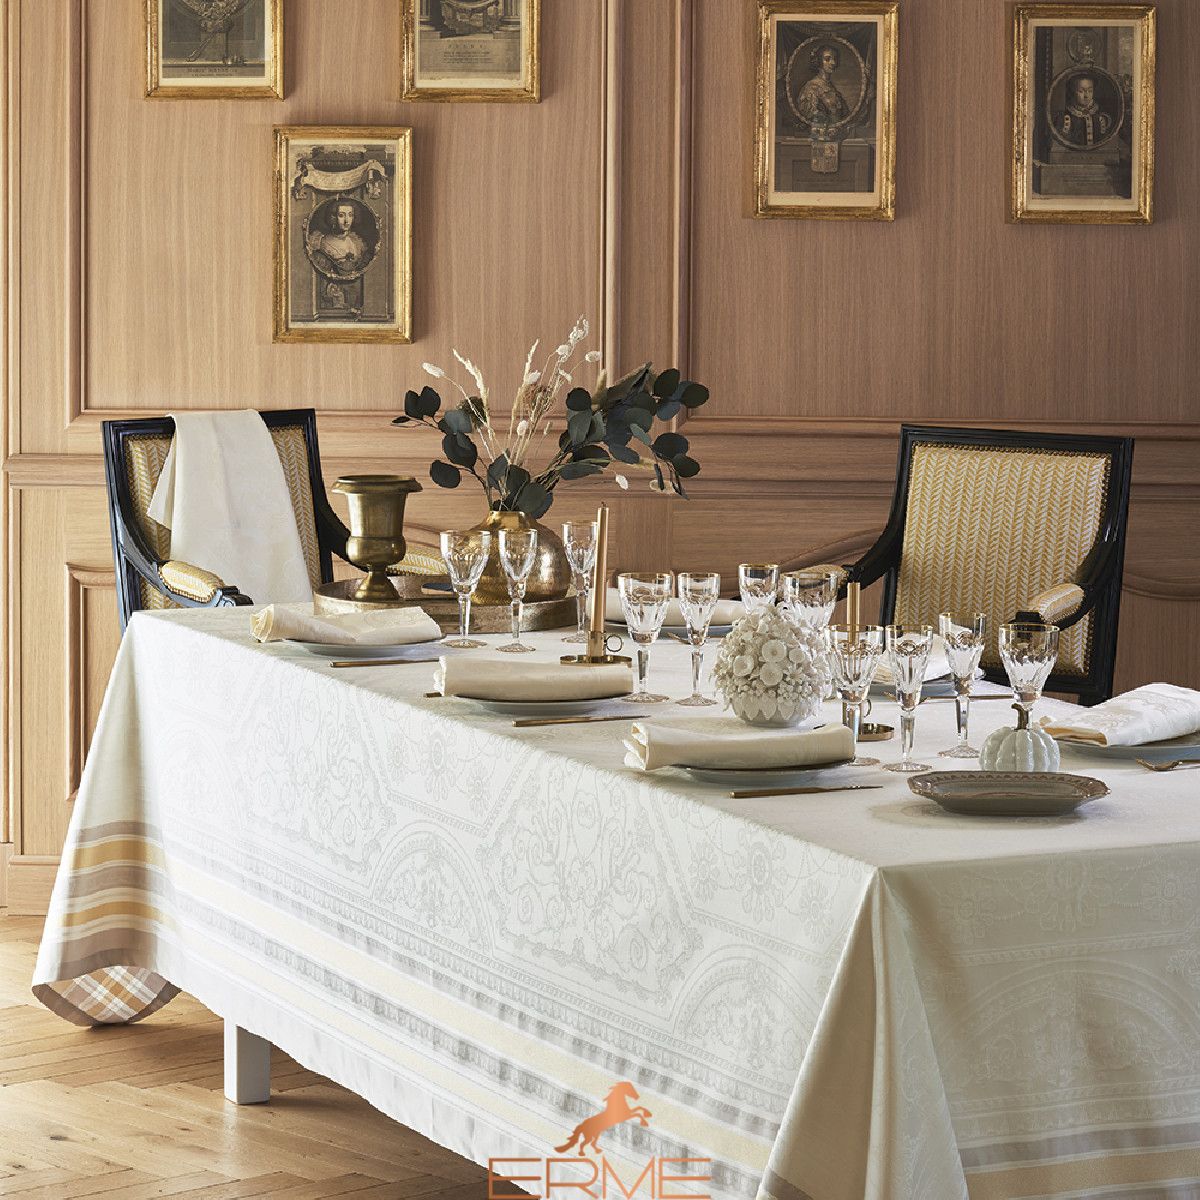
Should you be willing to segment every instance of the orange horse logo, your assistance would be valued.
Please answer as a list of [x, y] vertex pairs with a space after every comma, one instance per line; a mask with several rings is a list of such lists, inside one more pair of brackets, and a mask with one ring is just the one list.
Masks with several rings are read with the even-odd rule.
[[583, 1156], [588, 1146], [599, 1153], [598, 1138], [606, 1131], [621, 1123], [636, 1118], [642, 1126], [647, 1126], [652, 1113], [643, 1106], [632, 1107], [629, 1102], [639, 1100], [639, 1095], [631, 1082], [623, 1081], [614, 1085], [608, 1092], [604, 1109], [578, 1123], [567, 1142], [556, 1148], [556, 1152], [561, 1154], [577, 1146], [578, 1155]]

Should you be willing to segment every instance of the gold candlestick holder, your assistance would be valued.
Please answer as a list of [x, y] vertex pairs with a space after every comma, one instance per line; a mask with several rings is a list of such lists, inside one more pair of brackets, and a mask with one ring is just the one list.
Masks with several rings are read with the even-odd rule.
[[[631, 665], [632, 658], [615, 653], [621, 648], [622, 640], [616, 635], [607, 635], [604, 628], [607, 596], [607, 505], [600, 504], [597, 514], [597, 552], [594, 566], [587, 648], [586, 653], [578, 655], [565, 655], [560, 658], [562, 664], [586, 666], [618, 664]], [[617, 645], [610, 651], [608, 643], [610, 636], [616, 638]]]

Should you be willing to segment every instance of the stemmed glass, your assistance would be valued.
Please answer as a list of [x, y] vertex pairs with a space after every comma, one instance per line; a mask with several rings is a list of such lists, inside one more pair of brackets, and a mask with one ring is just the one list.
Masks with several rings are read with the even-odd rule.
[[779, 578], [779, 568], [777, 564], [754, 564], [744, 563], [739, 566], [739, 579], [740, 597], [747, 613], [764, 608], [773, 603], [777, 595]]
[[1059, 630], [1058, 626], [1034, 623], [1011, 623], [1000, 626], [998, 642], [1000, 655], [1013, 689], [1016, 702], [1024, 712], [1026, 724], [1034, 705], [1040, 697], [1045, 683], [1055, 664], [1058, 650]]
[[588, 600], [591, 584], [591, 575], [594, 567], [597, 549], [597, 523], [593, 521], [573, 521], [562, 524], [563, 543], [568, 562], [572, 570], [577, 602], [577, 632], [564, 637], [563, 641], [569, 643], [586, 643], [588, 639]]
[[782, 575], [782, 599], [781, 606], [785, 616], [794, 624], [808, 627], [817, 630], [824, 629], [829, 623], [837, 600], [838, 576], [835, 572], [812, 571], [792, 571]]
[[878, 626], [859, 626], [852, 633], [850, 625], [828, 625], [824, 631], [826, 644], [834, 685], [843, 707], [843, 723], [852, 731], [856, 749], [856, 757], [847, 765], [860, 767], [878, 765], [879, 759], [858, 756], [857, 751], [861, 720], [861, 708], [871, 684], [878, 660], [883, 648], [883, 629]]
[[468, 649], [483, 647], [485, 643], [469, 638], [471, 597], [487, 564], [491, 543], [491, 535], [489, 531], [467, 530], [463, 531], [443, 531], [440, 535], [441, 553], [459, 603], [459, 637], [443, 642], [449, 647]]
[[668, 696], [646, 692], [649, 646], [659, 636], [672, 593], [672, 575], [668, 573], [624, 573], [618, 575], [618, 588], [628, 630], [637, 646], [638, 676], [636, 691], [621, 699], [631, 703], [655, 703], [668, 701]]
[[939, 631], [944, 643], [954, 687], [958, 741], [955, 747], [940, 752], [940, 756], [954, 758], [979, 758], [979, 751], [969, 744], [968, 735], [969, 712], [972, 686], [985, 644], [986, 616], [981, 612], [967, 613], [942, 612], [939, 616]]
[[520, 637], [524, 595], [537, 548], [537, 530], [519, 528], [499, 530], [499, 557], [506, 577], [511, 603], [513, 641], [498, 648], [502, 652], [517, 653], [534, 652], [535, 648], [521, 642]]
[[901, 773], [915, 773], [932, 770], [928, 765], [915, 763], [912, 759], [916, 709], [920, 702], [923, 684], [934, 636], [932, 626], [889, 625], [886, 629], [886, 649], [889, 666], [893, 676], [897, 700], [901, 711], [901, 762], [884, 765], [884, 770]]
[[712, 616], [719, 598], [721, 581], [718, 573], [679, 573], [677, 583], [679, 603], [687, 628], [688, 639], [691, 646], [692, 692], [690, 696], [677, 702], [683, 706], [710, 706], [716, 704], [716, 700], [702, 694], [700, 684], [703, 650]]

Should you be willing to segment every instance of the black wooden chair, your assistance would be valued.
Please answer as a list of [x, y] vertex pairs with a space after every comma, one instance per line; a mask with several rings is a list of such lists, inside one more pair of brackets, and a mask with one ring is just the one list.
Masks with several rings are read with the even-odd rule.
[[[170, 532], [146, 514], [174, 434], [174, 420], [168, 416], [103, 422], [103, 444], [120, 619], [123, 630], [132, 614], [140, 610], [182, 607], [219, 607], [253, 604], [253, 599], [199, 565], [171, 559]], [[333, 580], [333, 555], [344, 560], [348, 531], [328, 502], [320, 467], [315, 410], [262, 411], [281, 461], [310, 578], [314, 588]], [[445, 570], [435, 550], [411, 545], [401, 569], [404, 573], [438, 575]]]
[[1081, 703], [1094, 704], [1112, 695], [1133, 447], [1133, 440], [1123, 438], [903, 425], [901, 431], [897, 479], [889, 521], [881, 536], [858, 562], [844, 566], [820, 565], [841, 571], [843, 586], [853, 580], [865, 586], [883, 578], [882, 623], [937, 624], [938, 613], [951, 609], [983, 611], [989, 619], [989, 644], [982, 663], [989, 679], [1006, 680], [997, 650], [997, 628], [1007, 620], [1052, 622], [1061, 628], [1058, 662], [1046, 685], [1049, 691], [1078, 693]]

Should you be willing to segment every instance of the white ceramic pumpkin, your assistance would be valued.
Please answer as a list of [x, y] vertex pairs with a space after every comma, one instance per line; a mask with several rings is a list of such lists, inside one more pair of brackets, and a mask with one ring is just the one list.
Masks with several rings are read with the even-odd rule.
[[1016, 728], [1004, 728], [994, 731], [986, 740], [980, 754], [980, 768], [985, 771], [1022, 772], [1057, 772], [1060, 765], [1060, 749], [1054, 739], [1042, 729], [1028, 727], [1028, 713], [1018, 705], [1012, 705], [1018, 713], [1018, 724]]

